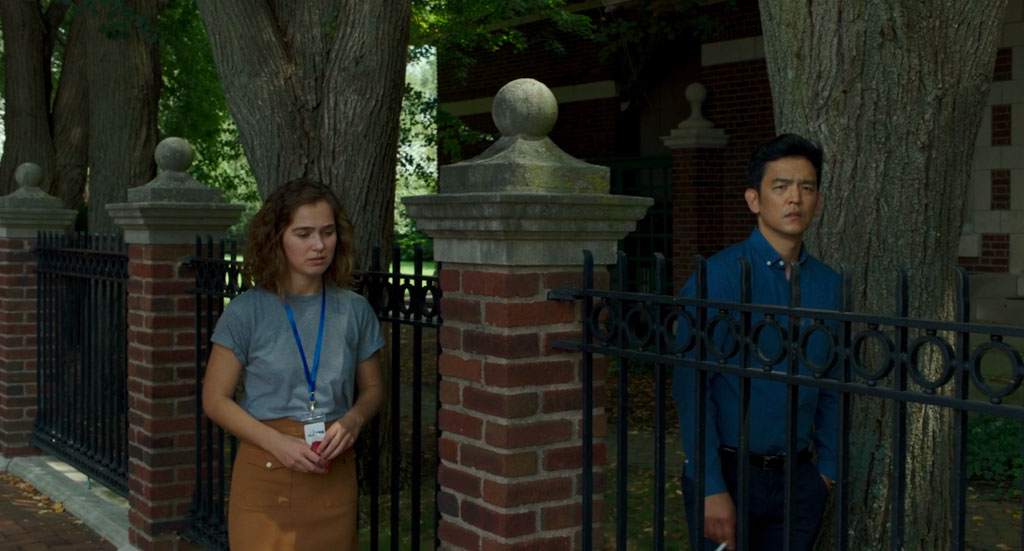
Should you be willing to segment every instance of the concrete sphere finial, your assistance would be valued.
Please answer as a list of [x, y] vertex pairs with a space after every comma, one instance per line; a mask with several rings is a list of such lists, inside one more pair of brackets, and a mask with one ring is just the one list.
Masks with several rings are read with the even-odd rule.
[[550, 89], [539, 81], [527, 77], [509, 82], [500, 89], [495, 97], [492, 110], [493, 119], [502, 136], [523, 136], [537, 138], [545, 138], [555, 124], [558, 112], [558, 103]]
[[19, 165], [15, 172], [15, 180], [19, 188], [39, 187], [43, 180], [43, 170], [38, 164], [27, 162]]
[[155, 161], [161, 169], [176, 172], [185, 172], [190, 166], [194, 159], [194, 152], [192, 147], [187, 140], [177, 137], [168, 137], [161, 141], [157, 146], [155, 150]]
[[707, 94], [705, 86], [698, 82], [688, 85], [685, 92], [686, 99], [691, 103], [702, 103], [706, 100]]

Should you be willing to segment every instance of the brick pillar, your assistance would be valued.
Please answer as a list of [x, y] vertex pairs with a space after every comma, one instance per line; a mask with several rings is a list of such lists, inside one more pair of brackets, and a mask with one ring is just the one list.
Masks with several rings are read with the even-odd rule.
[[129, 537], [131, 544], [144, 551], [177, 549], [180, 541], [176, 533], [184, 529], [195, 479], [195, 395], [196, 375], [194, 351], [194, 299], [184, 289], [194, 283], [193, 274], [182, 265], [184, 258], [194, 254], [195, 235], [222, 235], [237, 219], [243, 207], [224, 203], [219, 192], [193, 181], [186, 171], [192, 160], [192, 149], [183, 139], [167, 138], [158, 145], [155, 157], [163, 172], [151, 183], [128, 191], [128, 203], [107, 205], [108, 212], [124, 232], [129, 254], [128, 344], [129, 472]]
[[32, 250], [36, 243], [38, 231], [64, 231], [70, 227], [75, 215], [74, 211], [62, 208], [61, 200], [48, 195], [39, 188], [44, 176], [39, 166], [31, 163], [24, 163], [17, 168], [15, 176], [18, 186], [16, 191], [0, 199], [0, 455], [7, 457], [35, 453], [36, 449], [30, 445], [32, 427], [36, 414], [37, 394], [36, 258]]
[[673, 239], [672, 256], [675, 289], [680, 288], [695, 268], [694, 255], [698, 254], [709, 255], [721, 247], [723, 200], [723, 170], [722, 151], [728, 140], [724, 130], [717, 128], [702, 116], [702, 106], [707, 94], [704, 86], [699, 83], [693, 83], [687, 87], [686, 96], [691, 105], [691, 115], [662, 139], [666, 146], [672, 151], [673, 215]]
[[551, 91], [535, 80], [521, 79], [505, 85], [495, 98], [493, 116], [504, 137], [479, 157], [440, 169], [440, 194], [404, 199], [418, 226], [434, 239], [434, 257], [442, 262], [441, 281], [445, 322], [438, 336], [442, 350], [439, 366], [441, 411], [438, 416], [440, 466], [438, 470], [441, 549], [480, 550], [565, 550], [582, 548], [582, 419], [589, 414], [595, 419], [595, 458], [594, 529], [598, 542], [604, 514], [602, 473], [605, 460], [604, 369], [595, 373], [595, 409], [582, 412], [581, 356], [552, 348], [553, 340], [580, 340], [581, 323], [578, 305], [547, 300], [548, 290], [568, 284], [581, 285], [582, 248], [593, 251], [596, 264], [613, 264], [617, 241], [630, 232], [652, 202], [649, 198], [608, 196], [608, 169], [575, 161], [546, 138], [558, 109]]

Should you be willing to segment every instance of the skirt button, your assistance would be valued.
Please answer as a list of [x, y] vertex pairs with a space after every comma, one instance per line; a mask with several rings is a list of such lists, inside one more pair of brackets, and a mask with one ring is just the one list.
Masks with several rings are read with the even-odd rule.
[[270, 469], [271, 467], [272, 469], [272, 463], [273, 462], [270, 461], [266, 462], [266, 468]]

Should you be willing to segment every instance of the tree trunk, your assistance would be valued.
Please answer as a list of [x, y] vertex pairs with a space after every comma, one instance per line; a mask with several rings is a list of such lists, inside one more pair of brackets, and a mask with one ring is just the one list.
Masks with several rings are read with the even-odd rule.
[[[860, 311], [892, 314], [896, 302], [892, 292], [896, 266], [905, 266], [910, 274], [910, 315], [952, 319], [954, 270], [975, 141], [988, 91], [1005, 0], [979, 0], [972, 2], [893, 2], [886, 0], [760, 0], [766, 54], [778, 131], [800, 133], [821, 143], [826, 153], [823, 181], [824, 210], [808, 240], [823, 260], [836, 266], [842, 261], [852, 266], [854, 305]], [[905, 549], [949, 549], [952, 427], [949, 415], [935, 408], [909, 407]], [[854, 403], [850, 480], [850, 549], [888, 549], [888, 515], [892, 402], [863, 399]]]
[[72, 21], [64, 56], [61, 75], [52, 109], [54, 149], [56, 153], [51, 194], [63, 200], [65, 208], [76, 209], [82, 204], [88, 173], [88, 133], [89, 111], [81, 106], [88, 101], [87, 51], [89, 36], [95, 36], [95, 29], [90, 29], [91, 17], [75, 17]]
[[284, 0], [253, 0], [230, 2], [199, 0], [200, 13], [210, 39], [214, 57], [229, 106], [262, 196], [289, 180], [302, 176], [321, 181], [334, 189], [355, 225], [360, 245], [360, 266], [368, 267], [372, 243], [388, 251], [392, 240], [395, 162], [410, 9], [410, 0], [391, 0], [384, 2], [311, 0], [298, 3]]
[[54, 152], [49, 117], [50, 57], [45, 46], [47, 42], [47, 24], [36, 0], [5, 0], [0, 3], [0, 22], [3, 28], [5, 75], [5, 114], [4, 119], [6, 139], [0, 164], [0, 195], [6, 195], [16, 188], [13, 176], [18, 165], [31, 161], [41, 166], [44, 172], [43, 189], [48, 191], [54, 168]]
[[[369, 269], [372, 245], [380, 244], [383, 251], [390, 251], [393, 237], [393, 212], [397, 143], [411, 5], [409, 0], [368, 1], [364, 0], [325, 1], [253, 0], [241, 1], [199, 0], [200, 14], [207, 31], [223, 88], [262, 198], [290, 179], [305, 177], [325, 183], [336, 193], [355, 226], [360, 248], [359, 267]], [[392, 407], [386, 399], [379, 415], [381, 457], [360, 456], [360, 473], [372, 467], [382, 472], [382, 484], [386, 485], [391, 460], [388, 425]], [[387, 380], [390, 370], [384, 369], [385, 385], [399, 383]]]
[[109, 13], [110, 7], [100, 4], [96, 10], [84, 10], [78, 14], [96, 18], [90, 25], [100, 33], [89, 45], [87, 55], [89, 61], [88, 80], [89, 114], [88, 148], [90, 161], [89, 186], [89, 231], [96, 233], [116, 233], [118, 229], [106, 211], [105, 204], [126, 201], [126, 189], [146, 184], [155, 176], [155, 167], [153, 156], [157, 139], [157, 111], [159, 92], [158, 48], [154, 37], [143, 35], [138, 25], [141, 21], [155, 25], [160, 4], [158, 0], [124, 0], [124, 7], [132, 16]]

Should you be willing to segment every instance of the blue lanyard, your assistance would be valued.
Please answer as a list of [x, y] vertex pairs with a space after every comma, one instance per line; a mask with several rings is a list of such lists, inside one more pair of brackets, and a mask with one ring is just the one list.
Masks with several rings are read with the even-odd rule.
[[289, 304], [285, 303], [285, 308], [302, 361], [305, 375], [310, 396], [310, 411], [315, 410], [315, 382], [318, 369], [321, 351], [325, 320], [326, 286], [323, 285], [321, 295], [321, 309], [312, 372], [309, 368], [304, 350], [298, 330], [293, 312]]

